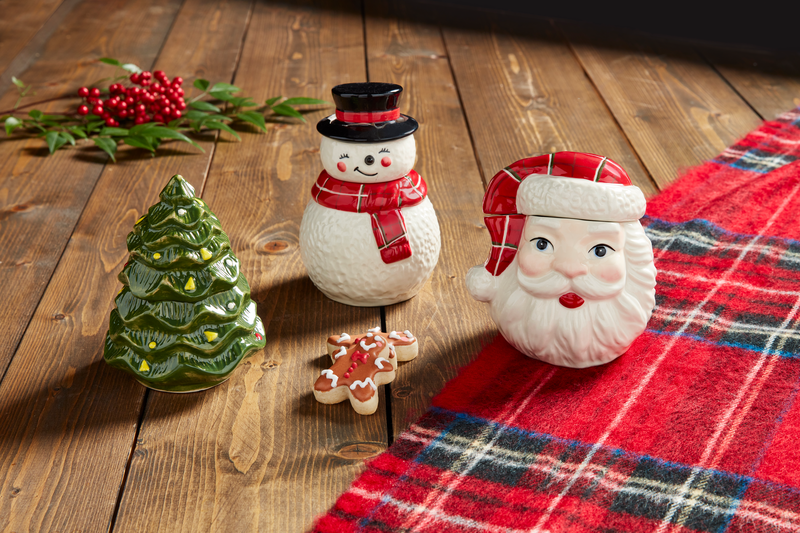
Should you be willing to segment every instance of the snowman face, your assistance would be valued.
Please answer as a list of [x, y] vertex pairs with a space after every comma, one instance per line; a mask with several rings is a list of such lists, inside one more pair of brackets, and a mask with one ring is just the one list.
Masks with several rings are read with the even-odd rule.
[[400, 139], [390, 141], [370, 143], [348, 142], [333, 139], [323, 136], [320, 147], [320, 156], [324, 167], [328, 174], [335, 178], [345, 181], [363, 183], [380, 183], [402, 178], [412, 170], [416, 154], [415, 143], [413, 135], [409, 135]]

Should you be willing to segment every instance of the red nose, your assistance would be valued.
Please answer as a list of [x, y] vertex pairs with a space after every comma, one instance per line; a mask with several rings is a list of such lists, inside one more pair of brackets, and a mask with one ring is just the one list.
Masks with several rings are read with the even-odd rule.
[[391, 158], [387, 156], [386, 156], [382, 158], [381, 163], [383, 167], [387, 167], [391, 165]]
[[566, 293], [559, 298], [559, 302], [565, 307], [571, 309], [577, 308], [583, 305], [584, 301], [581, 297], [574, 293]]
[[344, 162], [338, 162], [337, 167], [340, 172], [345, 172], [346, 170], [346, 166]]

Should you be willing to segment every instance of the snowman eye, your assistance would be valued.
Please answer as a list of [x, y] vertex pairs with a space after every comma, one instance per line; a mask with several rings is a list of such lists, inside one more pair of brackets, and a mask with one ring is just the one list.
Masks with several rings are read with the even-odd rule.
[[348, 154], [342, 154], [340, 157], [340, 159], [342, 159], [349, 158]]
[[388, 149], [384, 148], [382, 149], [377, 153], [390, 153], [390, 151]]

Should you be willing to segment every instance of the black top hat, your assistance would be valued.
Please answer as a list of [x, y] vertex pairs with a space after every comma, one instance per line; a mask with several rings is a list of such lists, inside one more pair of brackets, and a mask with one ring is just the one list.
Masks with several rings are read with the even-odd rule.
[[364, 82], [338, 85], [332, 89], [336, 112], [318, 122], [317, 129], [324, 136], [339, 140], [354, 142], [374, 142], [394, 140], [410, 135], [419, 128], [417, 121], [406, 115], [400, 114], [399, 102], [403, 89], [400, 85], [386, 83]]

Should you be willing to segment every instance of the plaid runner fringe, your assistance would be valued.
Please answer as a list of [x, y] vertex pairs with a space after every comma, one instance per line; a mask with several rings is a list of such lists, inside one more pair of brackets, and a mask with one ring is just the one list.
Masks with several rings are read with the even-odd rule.
[[396, 440], [387, 451], [368, 463], [365, 471], [314, 526], [316, 532], [611, 532], [632, 531], [677, 532], [777, 532], [800, 531], [800, 252], [800, 108], [767, 122], [712, 161], [691, 170], [671, 187], [650, 201], [643, 224], [653, 244], [658, 271], [657, 304], [647, 329], [624, 356], [605, 366], [580, 370], [555, 367], [526, 358], [498, 337], [435, 398], [431, 409]]

